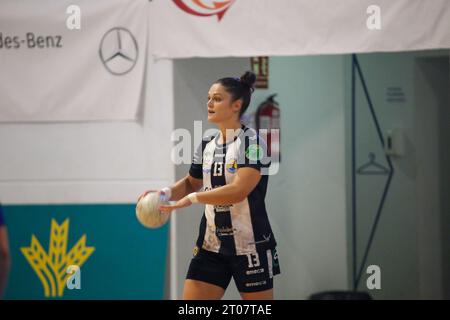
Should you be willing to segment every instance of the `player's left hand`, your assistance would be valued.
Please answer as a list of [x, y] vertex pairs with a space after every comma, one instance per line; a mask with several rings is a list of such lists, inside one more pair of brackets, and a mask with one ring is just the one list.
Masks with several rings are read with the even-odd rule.
[[160, 205], [159, 208], [160, 211], [165, 213], [169, 213], [173, 210], [190, 206], [192, 204], [188, 197], [186, 195], [185, 197], [181, 199], [174, 204], [168, 205]]

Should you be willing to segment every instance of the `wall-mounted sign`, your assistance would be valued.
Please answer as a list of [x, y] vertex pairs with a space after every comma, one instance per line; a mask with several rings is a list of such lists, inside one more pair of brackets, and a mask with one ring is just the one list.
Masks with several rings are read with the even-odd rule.
[[251, 67], [256, 76], [256, 79], [255, 88], [266, 89], [268, 88], [269, 66], [269, 59], [266, 55], [262, 57], [251, 57]]
[[387, 87], [386, 90], [386, 101], [390, 103], [404, 103], [406, 99], [405, 96], [405, 94], [402, 87], [397, 87], [391, 86], [393, 87]]

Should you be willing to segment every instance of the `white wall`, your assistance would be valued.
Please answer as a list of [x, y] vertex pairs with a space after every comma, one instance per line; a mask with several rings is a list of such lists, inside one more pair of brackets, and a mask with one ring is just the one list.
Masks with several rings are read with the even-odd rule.
[[[440, 235], [439, 206], [439, 187], [437, 183], [440, 173], [439, 168], [435, 165], [438, 161], [438, 148], [437, 133], [432, 131], [437, 125], [437, 114], [431, 112], [435, 107], [436, 94], [429, 91], [425, 95], [422, 89], [430, 85], [424, 77], [419, 79], [415, 70], [416, 59], [420, 57], [435, 56], [448, 56], [449, 51], [357, 54], [378, 120], [385, 140], [387, 129], [400, 128], [404, 135], [404, 156], [391, 158], [394, 169], [394, 174], [368, 258], [363, 270], [359, 290], [367, 291], [366, 282], [368, 276], [365, 271], [368, 265], [378, 265], [381, 269], [381, 290], [371, 290], [370, 293], [377, 299], [414, 299], [436, 297], [441, 297], [442, 266], [438, 252], [441, 245]], [[357, 176], [358, 225], [358, 266], [359, 266], [381, 196], [382, 189], [387, 178], [381, 181], [379, 176]], [[370, 137], [375, 134], [370, 118], [365, 115], [363, 110], [368, 108], [357, 77], [356, 103], [357, 111], [357, 148], [356, 157], [358, 166], [367, 161], [367, 151], [377, 151], [377, 162], [387, 166], [377, 140]], [[351, 228], [351, 135], [351, 99], [350, 92], [351, 66], [349, 57], [347, 64], [347, 113], [346, 118], [348, 187], [347, 192], [349, 207], [349, 228]], [[405, 103], [387, 102], [387, 87], [401, 87], [405, 95]], [[351, 256], [348, 264], [352, 263]]]
[[[359, 290], [367, 291], [366, 282], [367, 278], [366, 267], [372, 264], [377, 265], [381, 268], [382, 276], [382, 292], [373, 289], [370, 293], [377, 298], [382, 294], [386, 294], [390, 297], [408, 298], [417, 295], [417, 266], [414, 261], [417, 256], [416, 220], [411, 218], [415, 210], [415, 204], [411, 201], [404, 201], [414, 194], [414, 157], [410, 147], [413, 133], [412, 125], [413, 117], [413, 90], [411, 78], [411, 65], [412, 55], [402, 54], [366, 54], [358, 56], [359, 61], [376, 115], [384, 137], [388, 129], [395, 128], [401, 128], [405, 135], [406, 146], [405, 157], [392, 159], [395, 172], [389, 188], [370, 252], [360, 282]], [[357, 217], [358, 271], [383, 191], [388, 176], [365, 176], [357, 175]], [[380, 145], [359, 78], [356, 79], [356, 127], [356, 167], [360, 166], [368, 161], [368, 151], [375, 152], [377, 162], [387, 167], [387, 163], [384, 159], [384, 152]], [[406, 98], [406, 103], [386, 103], [386, 88], [390, 86], [401, 86]], [[406, 266], [401, 273], [398, 266]], [[349, 119], [347, 128], [351, 128]], [[349, 188], [352, 181], [349, 176]], [[352, 76], [349, 68], [348, 77]], [[347, 106], [350, 113], [351, 104]], [[351, 188], [347, 190], [351, 195]], [[346, 91], [350, 94], [351, 88]], [[349, 151], [349, 162], [351, 154]]]
[[[282, 164], [278, 174], [270, 177], [266, 202], [269, 216], [279, 247], [281, 274], [275, 278], [275, 297], [281, 299], [305, 299], [312, 293], [323, 290], [347, 288], [347, 258], [345, 182], [344, 85], [344, 60], [342, 56], [270, 58], [270, 90], [256, 90], [249, 113], [271, 92], [278, 92], [281, 111]], [[192, 59], [176, 61], [174, 65], [175, 99], [175, 126], [192, 129], [194, 120], [203, 120], [205, 129], [205, 97], [212, 82], [222, 76], [238, 76], [249, 67], [248, 59]], [[177, 294], [181, 295], [182, 285], [197, 235], [202, 209], [200, 205], [177, 212]], [[239, 298], [233, 282], [225, 298]], [[189, 166], [179, 166], [177, 170], [177, 178], [184, 176]]]
[[344, 57], [338, 56], [291, 57], [287, 58], [278, 57], [270, 60], [270, 92], [279, 93], [277, 100], [281, 107], [281, 137], [282, 161], [279, 174], [270, 180], [267, 202], [274, 226], [274, 234], [278, 237], [280, 264], [283, 274], [275, 284], [277, 297], [288, 299], [303, 299], [318, 291], [337, 289], [347, 289], [347, 258], [345, 180], [344, 79]]

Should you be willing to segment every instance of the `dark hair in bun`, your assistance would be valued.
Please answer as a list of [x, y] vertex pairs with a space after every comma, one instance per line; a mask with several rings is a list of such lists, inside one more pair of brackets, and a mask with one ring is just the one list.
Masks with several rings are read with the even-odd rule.
[[247, 71], [239, 78], [228, 77], [217, 80], [216, 83], [219, 83], [226, 88], [224, 89], [231, 94], [233, 98], [233, 102], [239, 99], [242, 99], [242, 106], [240, 112], [240, 117], [245, 112], [249, 105], [251, 99], [251, 95], [254, 90], [254, 85], [256, 81], [256, 77], [254, 73], [250, 71]]

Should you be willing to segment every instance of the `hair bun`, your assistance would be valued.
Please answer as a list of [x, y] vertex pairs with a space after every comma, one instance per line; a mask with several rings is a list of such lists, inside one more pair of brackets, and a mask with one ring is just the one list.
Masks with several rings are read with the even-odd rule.
[[253, 72], [249, 71], [247, 71], [240, 77], [240, 81], [250, 87], [251, 91], [253, 91], [256, 80], [256, 76]]

